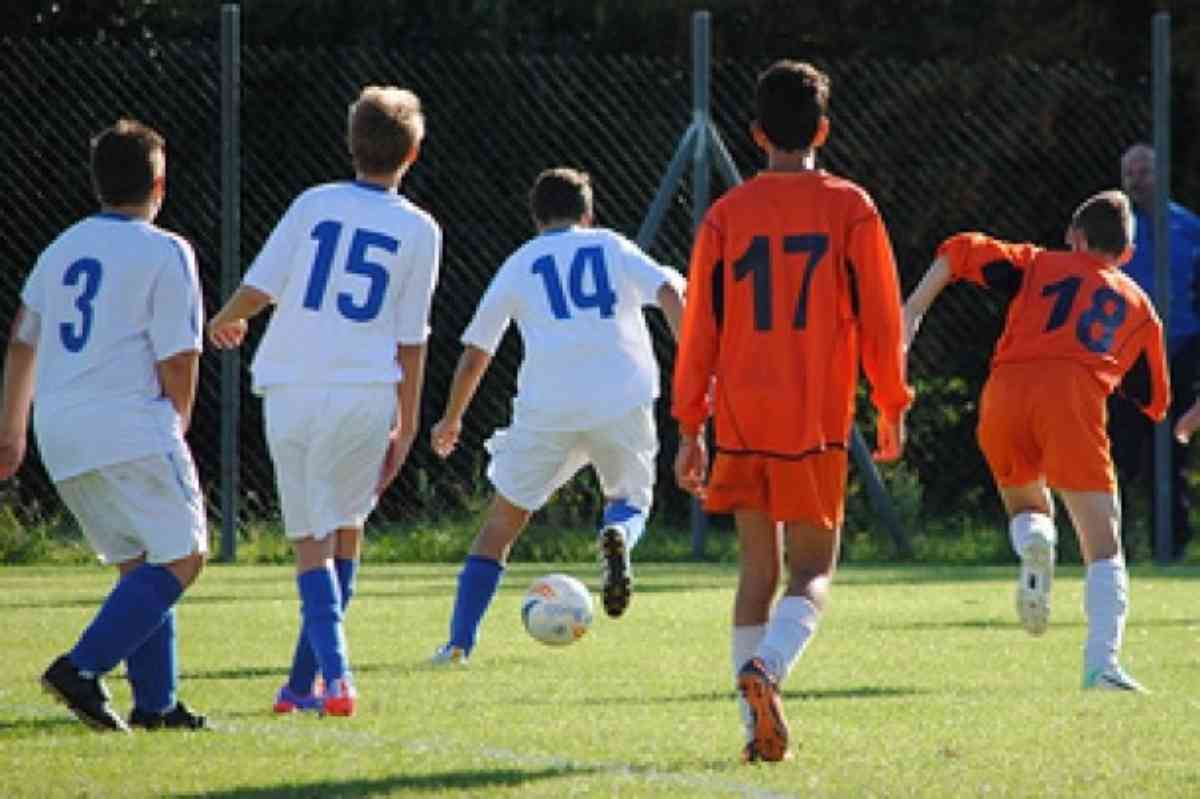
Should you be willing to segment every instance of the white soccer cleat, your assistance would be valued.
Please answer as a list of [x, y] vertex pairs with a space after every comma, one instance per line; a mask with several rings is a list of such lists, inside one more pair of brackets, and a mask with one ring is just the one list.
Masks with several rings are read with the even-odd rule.
[[1021, 554], [1021, 565], [1016, 597], [1017, 612], [1022, 624], [1028, 633], [1035, 636], [1043, 634], [1048, 627], [1050, 614], [1050, 597], [1055, 561], [1055, 551], [1053, 543], [1045, 536], [1035, 535]]
[[1150, 693], [1141, 684], [1127, 673], [1119, 665], [1104, 669], [1094, 669], [1085, 674], [1083, 688], [1087, 690], [1121, 691], [1136, 693]]
[[447, 643], [439, 648], [434, 654], [429, 661], [430, 665], [437, 667], [466, 667], [468, 663], [468, 658], [465, 652], [462, 648], [451, 645]]

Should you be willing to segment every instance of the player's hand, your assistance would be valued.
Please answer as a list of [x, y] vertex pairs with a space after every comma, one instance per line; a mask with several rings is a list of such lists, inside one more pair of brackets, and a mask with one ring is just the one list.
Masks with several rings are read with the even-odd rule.
[[889, 421], [882, 415], [878, 418], [877, 431], [877, 448], [872, 457], [875, 462], [889, 463], [897, 461], [902, 455], [906, 437], [905, 420], [905, 413], [902, 412], [895, 423]]
[[377, 496], [381, 495], [394, 480], [404, 464], [410, 451], [415, 438], [415, 432], [410, 434], [394, 428], [389, 434], [389, 444], [381, 467], [375, 492]]
[[1177, 420], [1174, 430], [1174, 434], [1177, 441], [1181, 444], [1186, 444], [1194, 431], [1200, 427], [1200, 401], [1196, 401], [1186, 413]]
[[26, 433], [22, 431], [18, 434], [0, 434], [0, 480], [10, 479], [18, 470], [22, 464], [26, 449]]
[[461, 434], [462, 426], [461, 420], [451, 419], [444, 417], [433, 426], [431, 433], [431, 446], [436, 455], [444, 459], [448, 457], [454, 450]]
[[230, 321], [224, 321], [217, 317], [210, 322], [207, 327], [207, 333], [210, 341], [217, 349], [230, 349], [240, 346], [246, 335], [248, 328], [248, 323], [244, 318]]
[[679, 447], [674, 466], [677, 483], [681, 489], [696, 497], [703, 498], [705, 493], [705, 485], [708, 463], [706, 447], [702, 431], [694, 435], [681, 435]]

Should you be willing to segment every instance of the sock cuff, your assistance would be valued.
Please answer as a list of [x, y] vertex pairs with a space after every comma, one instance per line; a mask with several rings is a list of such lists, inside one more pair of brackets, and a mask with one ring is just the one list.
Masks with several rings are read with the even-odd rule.
[[634, 517], [640, 515], [645, 515], [643, 510], [631, 504], [624, 498], [619, 498], [607, 502], [605, 506], [602, 519], [604, 524], [619, 524], [625, 522]]
[[464, 564], [464, 569], [471, 567], [476, 569], [481, 568], [498, 573], [502, 573], [506, 568], [497, 560], [479, 555], [468, 555]]
[[772, 613], [772, 621], [777, 618], [795, 622], [811, 630], [816, 629], [820, 616], [820, 611], [808, 598], [800, 596], [784, 596], [777, 603]]
[[169, 608], [175, 604], [183, 593], [183, 587], [177, 578], [165, 566], [150, 564], [144, 564], [130, 573], [130, 577], [141, 582], [151, 590], [164, 606]]

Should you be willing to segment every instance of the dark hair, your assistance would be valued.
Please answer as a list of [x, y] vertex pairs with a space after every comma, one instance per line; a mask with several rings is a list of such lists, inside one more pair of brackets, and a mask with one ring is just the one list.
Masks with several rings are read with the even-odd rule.
[[347, 141], [355, 168], [363, 173], [375, 175], [392, 173], [399, 170], [414, 147], [424, 136], [425, 125], [420, 100], [413, 92], [392, 86], [371, 86], [363, 88], [357, 100], [349, 106]]
[[90, 146], [90, 166], [94, 191], [101, 203], [108, 205], [123, 205], [145, 202], [150, 196], [156, 179], [158, 167], [155, 154], [165, 152], [165, 140], [158, 132], [135, 120], [124, 118], [91, 139]]
[[773, 146], [784, 150], [803, 151], [812, 146], [820, 120], [826, 113], [830, 90], [830, 81], [828, 76], [809, 63], [790, 60], [781, 60], [774, 63], [758, 76], [755, 95], [755, 107], [758, 124]]
[[1071, 226], [1082, 231], [1087, 239], [1089, 248], [1117, 256], [1121, 255], [1131, 243], [1131, 218], [1130, 201], [1124, 192], [1117, 190], [1106, 190], [1091, 196], [1080, 205], [1072, 215]]
[[593, 197], [590, 175], [580, 170], [561, 167], [544, 170], [538, 175], [529, 194], [530, 210], [536, 223], [543, 225], [556, 220], [580, 220], [586, 214], [592, 213]]

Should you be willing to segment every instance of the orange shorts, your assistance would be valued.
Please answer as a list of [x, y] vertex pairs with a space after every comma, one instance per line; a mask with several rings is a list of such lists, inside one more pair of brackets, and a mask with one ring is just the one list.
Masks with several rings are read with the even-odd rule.
[[708, 483], [705, 510], [718, 513], [746, 510], [760, 510], [775, 521], [802, 521], [831, 531], [842, 525], [847, 475], [847, 454], [845, 450], [831, 449], [794, 460], [762, 455], [716, 453]]
[[977, 438], [997, 484], [1002, 487], [1026, 485], [1041, 480], [1053, 488], [1077, 491], [1115, 492], [1117, 486], [1106, 428], [1107, 416], [1105, 390], [1085, 368], [1072, 362], [1003, 364], [995, 367], [981, 394]]

